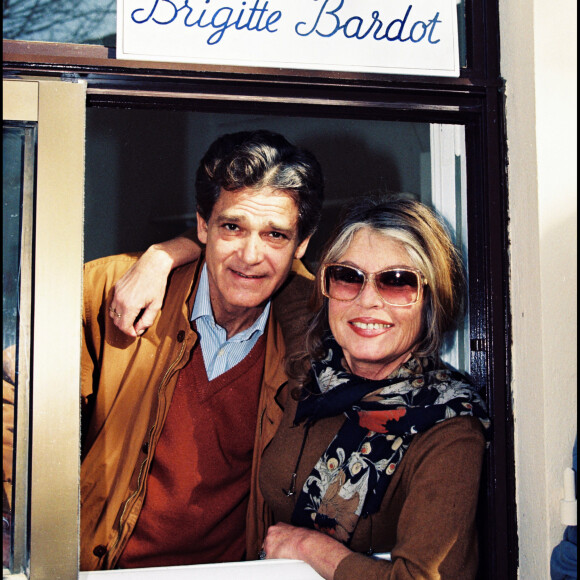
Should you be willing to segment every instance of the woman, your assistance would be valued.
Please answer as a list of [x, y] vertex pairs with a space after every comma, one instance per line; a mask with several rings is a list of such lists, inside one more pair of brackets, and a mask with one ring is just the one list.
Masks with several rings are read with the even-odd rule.
[[[485, 445], [483, 431], [489, 424], [483, 403], [464, 377], [443, 365], [438, 356], [444, 332], [451, 330], [461, 311], [464, 286], [460, 259], [447, 233], [433, 213], [421, 203], [407, 200], [387, 201], [372, 199], [357, 200], [346, 212], [321, 259], [314, 302], [318, 311], [307, 333], [306, 352], [291, 365], [284, 419], [275, 437], [263, 456], [260, 478], [261, 490], [278, 523], [268, 530], [261, 557], [302, 559], [328, 579], [379, 578], [475, 578], [477, 565], [477, 544], [475, 517], [482, 457]], [[391, 561], [368, 557], [377, 552], [391, 552]]]

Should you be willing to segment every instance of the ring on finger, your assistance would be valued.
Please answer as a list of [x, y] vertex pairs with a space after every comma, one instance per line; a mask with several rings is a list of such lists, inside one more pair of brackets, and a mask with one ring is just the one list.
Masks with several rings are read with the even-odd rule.
[[109, 310], [115, 317], [120, 318], [122, 315], [115, 310], [115, 308], [111, 307], [110, 306]]
[[266, 559], [266, 552], [263, 548], [259, 551], [258, 556], [261, 561], [262, 560]]

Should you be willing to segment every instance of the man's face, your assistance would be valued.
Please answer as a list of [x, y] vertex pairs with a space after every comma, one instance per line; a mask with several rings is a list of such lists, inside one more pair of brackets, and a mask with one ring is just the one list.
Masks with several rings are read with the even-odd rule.
[[267, 188], [256, 190], [247, 188], [236, 192], [222, 191], [207, 222], [198, 214], [197, 219], [199, 240], [206, 245], [206, 260], [209, 277], [210, 297], [216, 322], [226, 329], [229, 337], [250, 326], [260, 314], [269, 298], [282, 284], [290, 271], [293, 258], [302, 258], [307, 247], [309, 238], [298, 244], [298, 207], [288, 194]]

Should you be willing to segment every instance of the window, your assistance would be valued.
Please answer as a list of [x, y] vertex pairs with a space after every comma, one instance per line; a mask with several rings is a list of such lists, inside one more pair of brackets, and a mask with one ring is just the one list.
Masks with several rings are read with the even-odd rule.
[[28, 451], [31, 294], [32, 218], [36, 144], [36, 122], [5, 122], [3, 129], [3, 347], [3, 431], [4, 435], [3, 472], [3, 568], [14, 573], [23, 572], [27, 567], [28, 529]]
[[[502, 83], [498, 73], [497, 4], [476, 0], [459, 6], [465, 14], [465, 56], [460, 79], [447, 79], [323, 73], [312, 71], [272, 70], [243, 68], [115, 61], [113, 52], [102, 46], [79, 46], [4, 40], [4, 74], [18, 75], [41, 74], [86, 82], [87, 133], [102, 131], [105, 144], [109, 128], [98, 119], [147, 115], [159, 114], [169, 119], [173, 113], [217, 119], [226, 116], [267, 119], [309, 119], [333, 129], [365, 124], [391, 126], [400, 123], [419, 128], [423, 140], [428, 140], [429, 160], [433, 160], [438, 130], [453, 132], [458, 155], [446, 172], [455, 176], [455, 191], [461, 191], [462, 210], [456, 224], [461, 223], [468, 250], [470, 318], [465, 344], [472, 376], [484, 392], [493, 420], [492, 446], [486, 456], [481, 501], [481, 578], [515, 578], [517, 545], [514, 508], [512, 421], [509, 385], [509, 304], [507, 286], [507, 207], [504, 174]], [[99, 177], [98, 168], [93, 161], [86, 169], [87, 195]], [[181, 230], [185, 224], [166, 219], [155, 222], [161, 233], [171, 226]], [[127, 228], [125, 238], [118, 240], [123, 250], [132, 249], [131, 228]], [[438, 145], [442, 169], [449, 139], [443, 136]], [[420, 175], [434, 185], [430, 161]], [[90, 148], [104, 146], [88, 140], [87, 159], [95, 152]], [[185, 205], [178, 212], [182, 219], [192, 210]], [[87, 211], [92, 200], [87, 196]]]

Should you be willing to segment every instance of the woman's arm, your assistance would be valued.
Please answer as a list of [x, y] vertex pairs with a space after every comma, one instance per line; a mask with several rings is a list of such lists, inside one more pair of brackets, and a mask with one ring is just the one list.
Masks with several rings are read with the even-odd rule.
[[118, 328], [127, 335], [137, 337], [152, 325], [162, 305], [169, 274], [174, 268], [197, 259], [201, 252], [199, 245], [189, 237], [181, 236], [168, 241], [152, 245], [117, 283], [114, 289], [114, 296], [109, 314]]
[[381, 546], [380, 537], [391, 534], [389, 529], [396, 525], [396, 541], [391, 551], [391, 561], [373, 559], [362, 553], [352, 551], [324, 534], [279, 523], [269, 529], [264, 546], [268, 558], [292, 558], [304, 560], [326, 579], [345, 580], [360, 578], [375, 580], [424, 578], [450, 580], [472, 580], [476, 577], [477, 561], [477, 539], [475, 521], [482, 457], [485, 444], [482, 432], [475, 418], [458, 417], [439, 424], [417, 438], [399, 467], [402, 475], [398, 483], [397, 497], [371, 517], [374, 523], [370, 530], [375, 536], [371, 545]]
[[[483, 433], [477, 419], [469, 417], [457, 417], [441, 422], [416, 438], [399, 467], [403, 472], [399, 485], [399, 499], [393, 498], [393, 507], [399, 503], [396, 531], [396, 541], [391, 551], [391, 561], [376, 561], [356, 552], [343, 560], [335, 573], [334, 580], [350, 580], [354, 575], [368, 580], [407, 579], [418, 578], [448, 580], [474, 580], [477, 575], [477, 536], [475, 520], [482, 460], [485, 444]], [[381, 529], [381, 520], [389, 519], [389, 512], [382, 510], [373, 516], [375, 533]]]
[[283, 523], [278, 523], [268, 529], [263, 549], [266, 553], [266, 558], [276, 558], [297, 559], [306, 562], [319, 574], [327, 580], [332, 580], [339, 563], [352, 552], [341, 543], [324, 534], [314, 530], [296, 527]]

